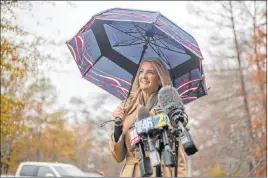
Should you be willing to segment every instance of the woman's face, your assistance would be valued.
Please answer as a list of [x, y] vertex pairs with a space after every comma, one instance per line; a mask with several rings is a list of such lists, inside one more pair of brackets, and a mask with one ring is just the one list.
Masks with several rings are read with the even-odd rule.
[[138, 72], [139, 78], [138, 76], [139, 81], [139, 85], [141, 90], [149, 94], [150, 94], [156, 91], [159, 87], [161, 83], [158, 75], [155, 68], [152, 64], [153, 63], [147, 62], [143, 62]]

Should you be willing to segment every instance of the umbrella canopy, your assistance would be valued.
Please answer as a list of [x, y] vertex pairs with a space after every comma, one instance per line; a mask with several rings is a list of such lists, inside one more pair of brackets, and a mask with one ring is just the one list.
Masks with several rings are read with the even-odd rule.
[[144, 59], [148, 57], [156, 57], [161, 58], [170, 72], [174, 87], [176, 88], [184, 103], [190, 102], [207, 94], [207, 90], [202, 64], [203, 57], [196, 41], [192, 36], [158, 12], [146, 11], [129, 9], [113, 8], [94, 15], [79, 31], [72, 39], [66, 43], [73, 56], [83, 77], [89, 81], [102, 88], [118, 98], [122, 100], [127, 98], [133, 81], [140, 63]]

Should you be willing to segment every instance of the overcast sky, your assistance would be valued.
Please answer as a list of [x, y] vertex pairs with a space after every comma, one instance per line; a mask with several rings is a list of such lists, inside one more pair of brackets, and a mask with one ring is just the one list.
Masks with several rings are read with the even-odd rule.
[[[31, 15], [26, 9], [21, 11], [18, 19], [20, 23], [26, 30], [57, 41], [62, 41], [62, 45], [50, 52], [57, 56], [57, 61], [48, 65], [54, 66], [52, 70], [45, 69], [47, 75], [51, 78], [52, 82], [56, 87], [59, 94], [59, 98], [58, 100], [61, 105], [66, 105], [72, 96], [87, 98], [87, 101], [93, 99], [97, 99], [99, 94], [106, 94], [106, 92], [82, 78], [77, 66], [65, 43], [67, 40], [71, 39], [86, 22], [95, 14], [106, 9], [115, 7], [159, 11], [169, 19], [178, 25], [196, 38], [205, 59], [204, 62], [209, 63], [208, 57], [204, 50], [207, 44], [206, 32], [201, 30], [193, 29], [188, 24], [201, 24], [204, 22], [189, 14], [186, 7], [188, 2], [178, 1], [107, 1], [90, 1], [72, 2], [76, 7], [71, 7], [64, 1], [56, 1], [54, 6], [50, 4], [45, 4], [39, 1], [33, 2], [33, 11]], [[102, 107], [111, 110], [115, 108], [120, 101], [111, 95]], [[39, 21], [39, 26], [35, 23]]]

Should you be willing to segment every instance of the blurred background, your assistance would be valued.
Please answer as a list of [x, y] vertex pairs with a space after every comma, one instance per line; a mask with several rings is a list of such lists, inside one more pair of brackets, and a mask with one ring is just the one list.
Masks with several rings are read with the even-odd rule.
[[65, 43], [95, 14], [106, 9], [117, 7], [158, 11], [195, 37], [201, 49], [203, 56], [204, 71], [209, 89], [208, 95], [186, 105], [186, 110], [189, 116], [191, 132], [199, 150], [197, 154], [187, 158], [188, 164], [188, 177], [240, 176], [263, 177], [267, 175], [266, 169], [267, 163], [267, 115], [266, 71], [267, 59], [267, 6], [266, 1], [244, 1], [196, 2], [172, 1], [168, 2], [138, 1], [102, 1], [98, 2], [90, 1], [86, 2], [64, 1], [53, 2], [47, 1], [1, 1], [1, 174], [7, 174], [14, 175], [20, 163], [27, 161], [61, 162], [75, 165], [85, 172], [101, 172], [108, 176], [118, 176], [122, 165], [113, 161], [110, 154], [108, 144], [109, 137], [112, 132], [112, 123], [100, 128], [101, 123], [111, 119], [111, 113], [121, 101], [82, 78], [75, 62]]

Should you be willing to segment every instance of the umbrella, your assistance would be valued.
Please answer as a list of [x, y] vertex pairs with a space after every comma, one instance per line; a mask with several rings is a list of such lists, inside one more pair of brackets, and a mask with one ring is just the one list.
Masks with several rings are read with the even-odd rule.
[[67, 44], [83, 77], [84, 78], [107, 91], [116, 97], [122, 100], [127, 98], [140, 63], [144, 59], [148, 57], [156, 57], [161, 58], [170, 72], [173, 84], [185, 104], [205, 95], [207, 95], [207, 90], [202, 64], [203, 57], [196, 41], [191, 35], [169, 20], [159, 12], [117, 8], [112, 8], [99, 13], [92, 17]]

